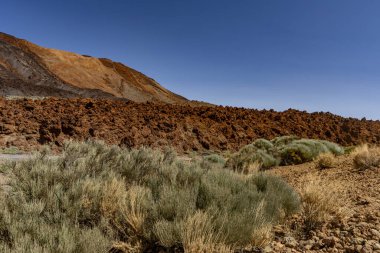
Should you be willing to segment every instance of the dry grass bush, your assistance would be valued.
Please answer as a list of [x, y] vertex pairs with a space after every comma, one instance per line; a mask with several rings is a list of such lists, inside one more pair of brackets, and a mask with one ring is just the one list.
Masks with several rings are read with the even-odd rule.
[[316, 164], [317, 168], [322, 169], [334, 168], [335, 166], [335, 162], [336, 158], [333, 154], [329, 153], [323, 153], [319, 155], [316, 160]]
[[232, 168], [235, 171], [242, 172], [246, 171], [249, 166], [254, 163], [260, 163], [262, 169], [266, 169], [280, 165], [286, 165], [299, 164], [312, 161], [320, 155], [320, 154], [329, 153], [336, 155], [340, 155], [344, 154], [345, 150], [337, 144], [321, 140], [305, 139], [301, 139], [294, 136], [282, 136], [269, 141], [264, 139], [259, 139], [252, 143], [244, 147], [238, 152], [231, 156], [226, 163], [226, 167]]
[[182, 223], [180, 229], [180, 237], [183, 244], [184, 251], [188, 253], [210, 252], [211, 253], [232, 253], [233, 251], [230, 247], [222, 243], [225, 239], [221, 227], [214, 223], [214, 218], [209, 214], [201, 211], [197, 211], [192, 215], [187, 217]]
[[354, 166], [355, 168], [360, 170], [364, 170], [372, 168], [380, 168], [380, 147], [369, 147], [368, 145], [364, 145], [355, 149], [352, 153], [353, 158], [354, 162]]
[[328, 222], [340, 222], [350, 214], [346, 204], [345, 187], [343, 182], [323, 179], [315, 175], [309, 175], [302, 180], [303, 186], [300, 191], [302, 203], [302, 208], [303, 228], [307, 232], [315, 229]]
[[138, 241], [133, 244], [132, 244], [128, 242], [122, 242], [121, 241], [113, 243], [112, 252], [138, 253], [143, 252], [143, 247], [140, 241]]
[[17, 163], [9, 163], [4, 170], [11, 179], [11, 191], [0, 200], [0, 252], [106, 252], [114, 250], [120, 252], [144, 252], [160, 245], [168, 248], [184, 248], [186, 252], [229, 252], [249, 246], [261, 245], [267, 240], [270, 227], [298, 210], [300, 203], [298, 195], [282, 179], [262, 173], [244, 175], [213, 166], [213, 163], [195, 160], [189, 163], [179, 161], [171, 150], [160, 152], [144, 148], [137, 150], [127, 150], [116, 147], [109, 147], [99, 142], [83, 143], [67, 142], [61, 157], [50, 158], [47, 151], [40, 152], [32, 159]]
[[262, 166], [262, 164], [258, 161], [254, 161], [244, 168], [245, 169], [241, 171], [241, 172], [246, 175], [255, 174], [259, 172]]

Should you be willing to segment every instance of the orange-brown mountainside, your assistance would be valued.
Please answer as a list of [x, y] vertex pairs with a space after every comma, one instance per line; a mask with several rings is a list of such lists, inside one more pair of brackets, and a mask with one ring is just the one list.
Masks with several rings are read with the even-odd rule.
[[51, 143], [58, 146], [62, 145], [65, 139], [83, 140], [92, 139], [101, 139], [110, 144], [125, 145], [129, 147], [149, 146], [154, 147], [172, 146], [179, 152], [195, 150], [201, 151], [210, 150], [236, 150], [258, 138], [272, 138], [285, 135], [296, 135], [303, 137], [329, 140], [346, 146], [363, 143], [380, 143], [380, 122], [345, 118], [328, 113], [309, 113], [293, 110], [288, 110], [284, 112], [266, 111], [227, 107], [196, 107], [166, 104], [148, 103], [137, 103], [129, 101], [89, 99], [66, 99], [50, 98], [43, 100], [10, 100], [0, 99], [0, 146], [17, 146], [25, 150], [30, 150], [39, 145]]
[[41, 47], [25, 40], [19, 39], [4, 33], [0, 33], [0, 96], [28, 96], [51, 97], [63, 97], [70, 98], [75, 97], [108, 98], [126, 99], [137, 102], [154, 101], [168, 103], [187, 103], [187, 99], [171, 92], [163, 87], [152, 79], [139, 72], [120, 63], [113, 62], [107, 59], [101, 59], [58, 50]]

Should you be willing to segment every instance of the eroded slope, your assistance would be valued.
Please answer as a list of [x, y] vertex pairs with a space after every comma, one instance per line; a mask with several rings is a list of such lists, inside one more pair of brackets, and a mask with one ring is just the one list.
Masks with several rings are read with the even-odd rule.
[[[54, 49], [48, 49], [0, 32], [0, 82], [1, 84], [0, 95], [37, 96], [81, 97], [116, 98], [128, 99], [137, 102], [156, 101], [168, 103], [186, 103], [186, 99], [169, 91], [147, 76], [120, 63], [116, 63], [106, 59], [100, 59]], [[41, 87], [48, 89], [41, 91]]]

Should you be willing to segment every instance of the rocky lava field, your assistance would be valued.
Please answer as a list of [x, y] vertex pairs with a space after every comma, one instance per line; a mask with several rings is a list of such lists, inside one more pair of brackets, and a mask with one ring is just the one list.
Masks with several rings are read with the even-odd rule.
[[77, 99], [50, 98], [41, 100], [34, 100], [26, 99], [12, 100], [0, 99], [0, 146], [15, 146], [27, 151], [44, 144], [51, 144], [55, 147], [60, 147], [66, 139], [80, 140], [95, 139], [101, 139], [107, 143], [131, 147], [138, 147], [142, 146], [159, 147], [171, 146], [179, 152], [217, 150], [236, 150], [258, 138], [272, 138], [285, 135], [295, 135], [303, 137], [329, 140], [347, 146], [363, 143], [380, 143], [380, 122], [345, 118], [328, 113], [310, 113], [293, 110], [289, 110], [282, 112], [225, 107], [193, 107], [189, 106], [152, 103], [138, 103], [127, 101], [123, 101], [92, 99]]

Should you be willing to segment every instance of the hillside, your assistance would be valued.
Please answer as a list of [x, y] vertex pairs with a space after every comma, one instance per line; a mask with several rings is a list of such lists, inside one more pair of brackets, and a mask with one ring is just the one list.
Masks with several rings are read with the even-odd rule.
[[179, 103], [188, 102], [185, 98], [175, 94], [166, 89], [152, 79], [141, 73], [120, 63], [114, 62], [107, 59], [100, 59], [59, 50], [41, 47], [25, 40], [20, 39], [4, 33], [0, 33], [0, 96], [29, 96], [52, 97], [64, 97], [68, 98], [77, 97], [106, 98], [112, 98], [125, 99], [138, 102], [154, 101], [168, 103]]

